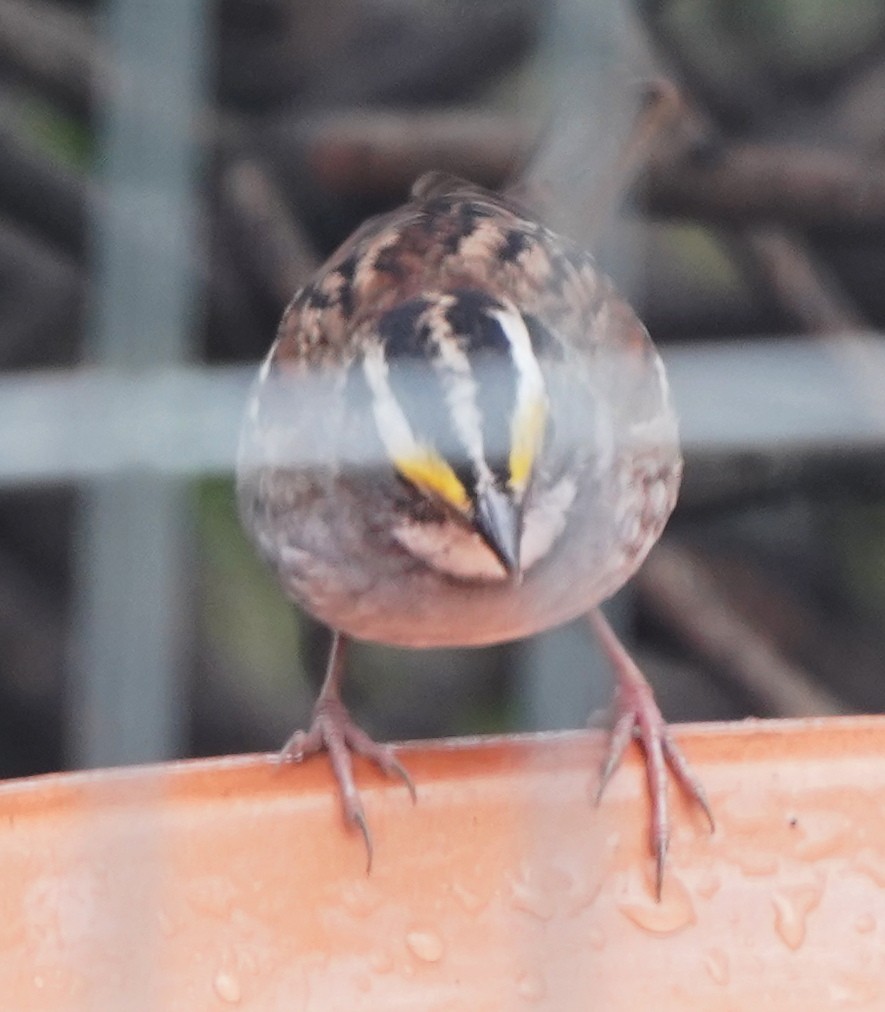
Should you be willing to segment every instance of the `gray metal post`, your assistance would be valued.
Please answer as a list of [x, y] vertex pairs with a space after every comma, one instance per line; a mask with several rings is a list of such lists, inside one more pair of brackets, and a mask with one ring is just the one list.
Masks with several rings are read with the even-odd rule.
[[[96, 278], [91, 358], [128, 376], [149, 367], [186, 358], [194, 308], [194, 233], [198, 152], [195, 126], [203, 95], [205, 35], [204, 0], [114, 0], [106, 11], [107, 38], [114, 68], [111, 80], [100, 82], [103, 101], [98, 170], [106, 200], [96, 235]], [[181, 691], [185, 668], [184, 638], [191, 616], [188, 566], [189, 528], [186, 489], [180, 482], [134, 467], [130, 472], [89, 484], [83, 494], [75, 558], [78, 601], [74, 616], [68, 748], [71, 765], [93, 766], [160, 759], [176, 754], [182, 746], [185, 720]], [[137, 428], [141, 422], [135, 409], [123, 424]]]
[[[551, 102], [554, 111], [552, 127], [528, 172], [528, 180], [549, 188], [557, 197], [551, 219], [573, 238], [596, 245], [610, 213], [594, 204], [599, 199], [616, 200], [618, 190], [608, 183], [635, 114], [636, 68], [631, 66], [629, 23], [621, 4], [583, 0], [557, 0], [541, 57], [545, 81], [550, 82]], [[595, 648], [588, 628], [579, 622], [534, 638], [523, 646], [518, 665], [518, 695], [521, 726], [534, 731], [583, 726], [592, 709], [605, 706], [610, 696], [611, 675], [608, 665]], [[631, 274], [636, 274], [636, 263], [620, 262], [615, 272], [622, 287], [632, 287]], [[628, 598], [623, 595], [611, 616], [617, 627], [628, 623]]]

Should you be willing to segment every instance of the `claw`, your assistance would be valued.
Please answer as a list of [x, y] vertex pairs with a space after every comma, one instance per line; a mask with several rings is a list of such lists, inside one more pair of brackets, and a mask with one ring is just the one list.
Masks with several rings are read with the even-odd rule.
[[655, 896], [656, 902], [660, 903], [662, 898], [663, 885], [665, 866], [669, 840], [664, 840], [661, 846], [655, 849]]
[[374, 850], [371, 834], [365, 815], [361, 808], [351, 814], [351, 820], [359, 829], [362, 834], [367, 854], [366, 875], [371, 874]]
[[600, 781], [595, 800], [596, 805], [600, 803], [604, 792], [611, 778], [619, 766], [633, 736], [635, 719], [632, 714], [625, 713], [618, 720], [610, 733], [609, 743], [606, 760], [600, 773]]
[[416, 790], [411, 777], [396, 757], [391, 746], [378, 744], [353, 721], [340, 697], [339, 685], [343, 667], [344, 639], [337, 634], [333, 640], [326, 678], [315, 705], [311, 725], [307, 731], [299, 730], [294, 732], [279, 753], [278, 762], [300, 762], [319, 751], [326, 751], [337, 783], [344, 814], [348, 823], [357, 827], [363, 837], [367, 854], [367, 874], [371, 872], [374, 852], [372, 837], [354, 778], [351, 754], [356, 753], [376, 764], [386, 775], [400, 778], [408, 790], [413, 803], [417, 802]]
[[390, 775], [392, 774], [398, 776], [404, 783], [410, 795], [413, 804], [417, 804], [417, 794], [414, 782], [407, 770], [402, 765], [397, 759], [391, 757], [390, 768], [384, 771]]
[[700, 780], [693, 771], [670, 733], [669, 729], [665, 725], [662, 740], [663, 749], [668, 763], [682, 789], [702, 810], [708, 822], [711, 833], [715, 831], [715, 822], [706, 792]]
[[667, 788], [667, 773], [668, 769], [683, 791], [703, 810], [712, 832], [715, 828], [712, 811], [703, 787], [675, 742], [658, 707], [650, 686], [601, 613], [595, 610], [589, 617], [600, 641], [615, 669], [617, 680], [614, 708], [616, 719], [611, 733], [607, 755], [601, 771], [597, 803], [622, 760], [631, 738], [637, 737], [644, 754], [652, 809], [651, 832], [651, 847], [655, 860], [655, 897], [660, 902], [670, 837], [670, 821]]
[[292, 763], [301, 763], [305, 757], [305, 742], [307, 735], [303, 730], [299, 729], [289, 738], [276, 757], [279, 764]]

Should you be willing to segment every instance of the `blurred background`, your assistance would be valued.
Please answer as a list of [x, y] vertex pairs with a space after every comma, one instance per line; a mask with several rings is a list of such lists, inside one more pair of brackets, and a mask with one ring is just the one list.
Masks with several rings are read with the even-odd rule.
[[[334, 0], [0, 0], [0, 775], [277, 747], [307, 718], [324, 662], [326, 635], [287, 603], [239, 530], [231, 477], [239, 420], [253, 368], [268, 348], [284, 305], [313, 268], [368, 215], [398, 205], [424, 170], [444, 169], [496, 188], [523, 175], [545, 191], [552, 219], [583, 231], [587, 193], [598, 193], [625, 121], [625, 94], [643, 75], [662, 74], [679, 86], [685, 105], [627, 190], [623, 211], [589, 236], [602, 263], [634, 303], [667, 360], [685, 436], [686, 474], [681, 501], [661, 544], [614, 606], [614, 615], [673, 721], [885, 710], [885, 355], [877, 336], [885, 322], [885, 8], [884, 0], [643, 0], [628, 8], [594, 0]], [[362, 645], [353, 651], [347, 693], [360, 722], [377, 737], [394, 739], [580, 725], [609, 699], [609, 679], [581, 622], [533, 641], [486, 650], [412, 653]]]

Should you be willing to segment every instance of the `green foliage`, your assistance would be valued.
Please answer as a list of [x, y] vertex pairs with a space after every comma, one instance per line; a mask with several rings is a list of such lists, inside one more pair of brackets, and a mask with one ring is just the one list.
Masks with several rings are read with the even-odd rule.
[[90, 129], [79, 121], [59, 111], [55, 106], [37, 99], [29, 99], [22, 119], [27, 130], [36, 144], [42, 149], [50, 153], [59, 161], [69, 167], [86, 171], [90, 169], [93, 162], [95, 149], [93, 135]]
[[840, 503], [838, 509], [834, 509], [830, 518], [831, 528], [829, 537], [836, 548], [842, 571], [842, 582], [858, 609], [866, 612], [873, 611], [880, 615], [885, 611], [885, 504], [858, 504]]
[[215, 479], [201, 482], [198, 488], [197, 523], [204, 561], [204, 622], [211, 641], [220, 655], [228, 660], [233, 671], [247, 672], [258, 690], [270, 694], [291, 691], [292, 675], [299, 670], [300, 658], [299, 626], [294, 607], [284, 596], [272, 576], [261, 563], [242, 531], [236, 512], [233, 485], [228, 480]]

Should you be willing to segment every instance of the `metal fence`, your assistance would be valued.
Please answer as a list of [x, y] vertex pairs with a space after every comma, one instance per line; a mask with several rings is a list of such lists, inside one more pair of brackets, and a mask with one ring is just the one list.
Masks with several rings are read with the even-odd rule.
[[[535, 128], [514, 111], [513, 94], [532, 94], [503, 72], [537, 43], [537, 77], [555, 77], [567, 101], [559, 123], [585, 120], [590, 129], [543, 133], [534, 172], [553, 173], [591, 153], [592, 135], [615, 137], [624, 27], [610, 8], [563, 4], [555, 14], [520, 3], [478, 5], [467, 20], [500, 27], [496, 48], [466, 43], [445, 11], [434, 16], [441, 46], [462, 54], [464, 73], [479, 79], [484, 58], [505, 80], [475, 124], [476, 109], [435, 120], [413, 110], [399, 120], [365, 110], [338, 120], [328, 109], [404, 96], [391, 67], [379, 67], [379, 86], [360, 90], [370, 72], [356, 59], [330, 86], [328, 73], [300, 93], [310, 116], [293, 111], [278, 94], [262, 108], [261, 88], [286, 89], [281, 66], [252, 57], [233, 17], [219, 37], [208, 6], [195, 0], [115, 1], [101, 11], [9, 0], [0, 10], [0, 56], [16, 71], [5, 78], [12, 122], [21, 122], [22, 94], [32, 92], [94, 128], [94, 174], [28, 173], [13, 127], [6, 138], [7, 205], [21, 189], [20, 212], [88, 270], [88, 336], [77, 364], [20, 371], [13, 356], [0, 380], [0, 489], [77, 486], [64, 716], [67, 763], [101, 765], [176, 756], [187, 750], [187, 702], [196, 608], [193, 496], [187, 483], [196, 476], [230, 475], [242, 405], [255, 366], [202, 360], [206, 329], [245, 334], [237, 355], [254, 361], [256, 323], [288, 296], [310, 245], [291, 206], [301, 206], [318, 242], [328, 241], [361, 186], [368, 207], [384, 203], [423, 158], [492, 177], [520, 160]], [[876, 156], [844, 142], [852, 117], [829, 113], [835, 143], [829, 157], [806, 138], [810, 105], [795, 114], [795, 146], [742, 136], [749, 99], [728, 88], [743, 73], [736, 55], [718, 77], [663, 14], [668, 5], [640, 5], [649, 35], [694, 102], [690, 127], [707, 137], [733, 129], [734, 139], [671, 156], [654, 153], [649, 188], [652, 211], [726, 227], [732, 249], [779, 307], [781, 332], [766, 338], [668, 342], [663, 349], [679, 410], [695, 508], [773, 491], [780, 480], [806, 491], [853, 466], [853, 486], [873, 499], [883, 439], [881, 305], [860, 283], [853, 286], [839, 242], [871, 249], [883, 214]], [[523, 722], [534, 727], [579, 720], [576, 698], [593, 703], [570, 633], [522, 659]], [[662, 313], [622, 244], [607, 242], [603, 256], [654, 317]], [[289, 33], [272, 52], [285, 56], [299, 17], [287, 5], [268, 2], [241, 16], [247, 26], [278, 17]], [[434, 54], [441, 86], [424, 90], [439, 101], [459, 96], [450, 65]], [[590, 184], [580, 172], [561, 176], [563, 219], [575, 214], [570, 195]], [[400, 68], [420, 98], [422, 71], [406, 59]], [[855, 61], [858, 94], [874, 55]], [[318, 37], [334, 61], [333, 33], [326, 24]], [[720, 319], [742, 319], [726, 296]], [[278, 180], [295, 163], [303, 170], [297, 179]], [[409, 20], [396, 4], [384, 16]], [[305, 68], [319, 63], [299, 49]]]

